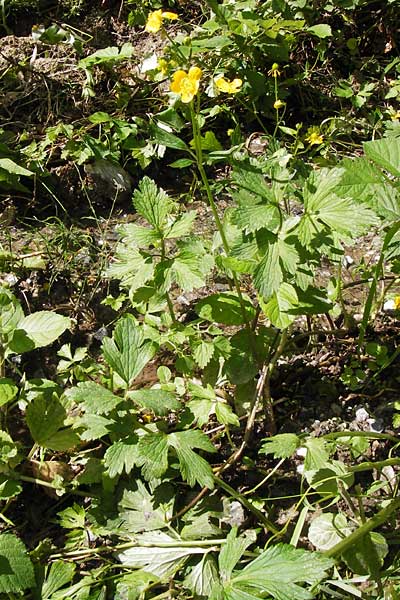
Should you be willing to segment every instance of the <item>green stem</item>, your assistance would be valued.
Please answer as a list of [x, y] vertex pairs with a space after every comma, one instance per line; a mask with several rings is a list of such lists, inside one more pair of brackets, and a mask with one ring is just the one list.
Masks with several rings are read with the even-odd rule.
[[[176, 323], [177, 319], [175, 314], [172, 301], [170, 295], [168, 291], [166, 291], [165, 294], [169, 311], [173, 323]], [[161, 262], [165, 261], [166, 253], [165, 241], [162, 237], [161, 244]]]
[[339, 556], [352, 547], [367, 534], [386, 522], [393, 513], [400, 508], [400, 498], [395, 498], [391, 503], [365, 522], [356, 530], [347, 537], [325, 552], [325, 555], [329, 557], [334, 557]]
[[[201, 134], [198, 126], [197, 117], [193, 105], [193, 101], [190, 104], [190, 110], [193, 134], [193, 138], [195, 149], [197, 167], [201, 177], [206, 193], [208, 202], [212, 212], [214, 220], [221, 238], [222, 245], [227, 256], [231, 250], [228, 243], [222, 223], [218, 214], [217, 208], [203, 164], [203, 156], [201, 142]], [[251, 326], [245, 308], [243, 296], [240, 288], [240, 284], [236, 274], [232, 271], [232, 277], [241, 308], [242, 315], [244, 322], [251, 333], [252, 334]]]
[[375, 461], [361, 463], [355, 466], [349, 467], [349, 471], [354, 473], [357, 472], [361, 472], [371, 470], [379, 470], [384, 468], [388, 466], [396, 466], [400, 465], [400, 458], [393, 458], [380, 461]]
[[359, 431], [340, 431], [327, 434], [322, 437], [327, 440], [333, 440], [342, 438], [353, 437], [366, 437], [372, 439], [384, 439], [392, 441], [396, 443], [400, 443], [400, 437], [389, 434], [375, 432]]

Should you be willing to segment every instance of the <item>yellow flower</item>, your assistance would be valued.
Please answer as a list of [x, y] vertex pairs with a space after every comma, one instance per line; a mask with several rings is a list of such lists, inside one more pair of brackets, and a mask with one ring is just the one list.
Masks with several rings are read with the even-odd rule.
[[308, 135], [305, 139], [305, 141], [308, 141], [311, 146], [314, 145], [318, 145], [322, 143], [324, 138], [322, 134], [320, 132], [318, 127], [312, 127], [308, 129]]
[[215, 84], [220, 91], [230, 94], [236, 94], [240, 89], [242, 85], [242, 80], [237, 78], [236, 78], [231, 81], [228, 80], [223, 77], [221, 77], [215, 80]]
[[391, 115], [391, 119], [394, 120], [400, 120], [400, 110], [398, 110], [398, 111]]
[[273, 63], [272, 67], [271, 68], [268, 72], [268, 76], [269, 75], [273, 77], [276, 78], [281, 75], [281, 72], [279, 71], [279, 67], [278, 63]]
[[396, 310], [400, 310], [400, 296], [396, 296], [394, 299], [394, 306]]
[[278, 110], [282, 108], [287, 104], [278, 98], [274, 103], [273, 108], [274, 106], [274, 109]]
[[145, 28], [145, 32], [155, 33], [159, 31], [163, 23], [164, 19], [174, 20], [178, 19], [178, 15], [175, 13], [166, 11], [165, 12], [160, 9], [150, 13], [148, 16]]
[[170, 87], [171, 91], [180, 95], [183, 103], [189, 103], [198, 92], [200, 79], [202, 75], [202, 70], [198, 67], [191, 67], [187, 74], [184, 70], [179, 70], [174, 73], [172, 82]]

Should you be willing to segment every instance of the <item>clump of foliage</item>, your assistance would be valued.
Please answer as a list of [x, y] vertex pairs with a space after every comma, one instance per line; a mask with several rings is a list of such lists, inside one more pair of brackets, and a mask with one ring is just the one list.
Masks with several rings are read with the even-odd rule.
[[[307, 83], [334, 64], [335, 46], [358, 64], [361, 39], [347, 38], [345, 26], [367, 2], [332, 2], [322, 8], [302, 0], [259, 4], [252, 0], [237, 3], [206, 1], [191, 21], [180, 13], [180, 6], [146, 5], [145, 19], [134, 9], [128, 20], [159, 40], [130, 72], [135, 45], [130, 42], [86, 51], [51, 26], [35, 32], [37, 44], [66, 45], [75, 58], [82, 98], [90, 110], [82, 120], [48, 126], [37, 139], [16, 130], [1, 131], [0, 184], [5, 194], [29, 194], [39, 184], [58, 201], [52, 179], [52, 156], [75, 167], [97, 220], [81, 170], [111, 174], [116, 196], [108, 200], [114, 208], [120, 189], [128, 190], [135, 175], [131, 210], [135, 218], [121, 224], [101, 277], [113, 285], [103, 303], [117, 312], [114, 322], [102, 333], [97, 353], [74, 343], [72, 319], [52, 311], [26, 311], [5, 280], [0, 288], [0, 598], [71, 600], [186, 598], [222, 600], [398, 597], [398, 548], [398, 436], [392, 431], [336, 427], [317, 433], [301, 423], [289, 426], [278, 414], [273, 387], [281, 366], [303, 353], [298, 341], [322, 337], [334, 343], [351, 336], [352, 359], [342, 371], [341, 384], [362, 394], [398, 359], [399, 349], [370, 341], [368, 328], [392, 291], [394, 317], [399, 309], [400, 153], [399, 116], [394, 103], [398, 86], [398, 58], [377, 66], [374, 79], [362, 81], [356, 71], [318, 87], [318, 103]], [[366, 289], [357, 322], [346, 302], [343, 259], [371, 231], [381, 238], [378, 256], [351, 284]], [[32, 370], [26, 357], [45, 362], [44, 349], [62, 337], [64, 342], [51, 369]], [[156, 168], [181, 179], [179, 193], [165, 185]], [[109, 82], [107, 110], [95, 104], [103, 81]], [[282, 494], [276, 488], [287, 472], [296, 491]], [[5, 265], [14, 262], [13, 252], [0, 250]], [[132, 80], [140, 88], [133, 112]], [[379, 92], [380, 105], [372, 110], [373, 92]], [[335, 33], [335, 18], [344, 26]], [[382, 455], [373, 455], [379, 442]]]

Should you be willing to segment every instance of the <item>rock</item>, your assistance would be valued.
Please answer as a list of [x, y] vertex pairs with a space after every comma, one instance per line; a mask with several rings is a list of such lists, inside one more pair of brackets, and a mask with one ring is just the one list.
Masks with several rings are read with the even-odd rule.
[[113, 162], [104, 159], [100, 159], [90, 163], [85, 164], [84, 169], [90, 180], [89, 184], [99, 196], [100, 200], [105, 200], [111, 204], [115, 201], [118, 203], [129, 199], [132, 189], [132, 183], [130, 175], [119, 165]]

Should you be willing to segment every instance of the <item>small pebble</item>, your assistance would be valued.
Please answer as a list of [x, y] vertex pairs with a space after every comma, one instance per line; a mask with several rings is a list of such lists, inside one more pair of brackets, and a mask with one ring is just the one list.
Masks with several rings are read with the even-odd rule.
[[370, 415], [369, 414], [366, 410], [365, 408], [360, 408], [356, 410], [356, 414], [355, 418], [356, 422], [361, 422], [359, 423], [365, 422], [369, 419]]

